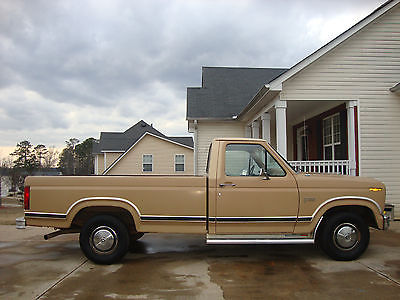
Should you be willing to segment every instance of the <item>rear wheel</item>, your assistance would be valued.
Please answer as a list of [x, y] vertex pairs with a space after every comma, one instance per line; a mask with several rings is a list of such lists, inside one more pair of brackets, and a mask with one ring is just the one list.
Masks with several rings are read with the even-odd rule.
[[120, 260], [127, 253], [129, 246], [129, 235], [126, 227], [120, 220], [115, 217], [107, 215], [99, 215], [88, 220], [82, 228], [79, 239], [81, 248], [87, 258], [88, 258], [96, 263], [103, 264], [111, 264]]
[[321, 229], [322, 231], [319, 235], [319, 242], [322, 249], [332, 258], [336, 260], [344, 260], [344, 261], [356, 259], [361, 256], [366, 249], [369, 243], [369, 230], [367, 225], [362, 218], [355, 214], [344, 212], [329, 217]]

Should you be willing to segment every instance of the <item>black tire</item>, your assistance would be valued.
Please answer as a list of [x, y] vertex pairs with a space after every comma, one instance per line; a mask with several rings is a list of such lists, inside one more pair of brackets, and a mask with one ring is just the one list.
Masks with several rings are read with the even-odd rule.
[[81, 230], [79, 239], [81, 248], [86, 257], [96, 263], [101, 264], [111, 264], [119, 261], [128, 251], [130, 239], [126, 226], [117, 218], [109, 215], [98, 215], [88, 220], [82, 228]]
[[328, 217], [321, 229], [319, 236], [319, 244], [322, 249], [327, 255], [336, 260], [347, 261], [356, 259], [362, 255], [368, 246], [370, 237], [368, 226], [361, 217], [353, 213], [343, 212]]

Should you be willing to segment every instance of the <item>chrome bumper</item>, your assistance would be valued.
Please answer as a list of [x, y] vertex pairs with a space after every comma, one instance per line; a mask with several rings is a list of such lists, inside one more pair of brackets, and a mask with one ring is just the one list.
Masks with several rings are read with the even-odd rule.
[[26, 227], [26, 222], [24, 217], [18, 217], [20, 218], [16, 218], [16, 229], [25, 229]]
[[386, 204], [384, 210], [383, 216], [384, 222], [384, 230], [388, 229], [390, 225], [390, 221], [394, 219], [394, 205], [390, 204]]
[[389, 216], [387, 215], [383, 215], [384, 222], [383, 223], [383, 230], [387, 230], [390, 226], [390, 222], [391, 220]]

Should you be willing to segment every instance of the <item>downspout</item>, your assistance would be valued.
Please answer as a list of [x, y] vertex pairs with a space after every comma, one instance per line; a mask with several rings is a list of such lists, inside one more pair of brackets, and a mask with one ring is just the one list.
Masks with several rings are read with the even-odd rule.
[[198, 175], [197, 171], [198, 171], [198, 136], [198, 131], [197, 133], [198, 127], [198, 120], [194, 120], [194, 175]]

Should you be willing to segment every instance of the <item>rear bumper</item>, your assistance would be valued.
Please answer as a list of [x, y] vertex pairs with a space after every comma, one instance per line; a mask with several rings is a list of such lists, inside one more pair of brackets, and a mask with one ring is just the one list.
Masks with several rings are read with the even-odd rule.
[[16, 229], [24, 229], [26, 226], [26, 221], [24, 217], [18, 217], [20, 218], [16, 218]]

